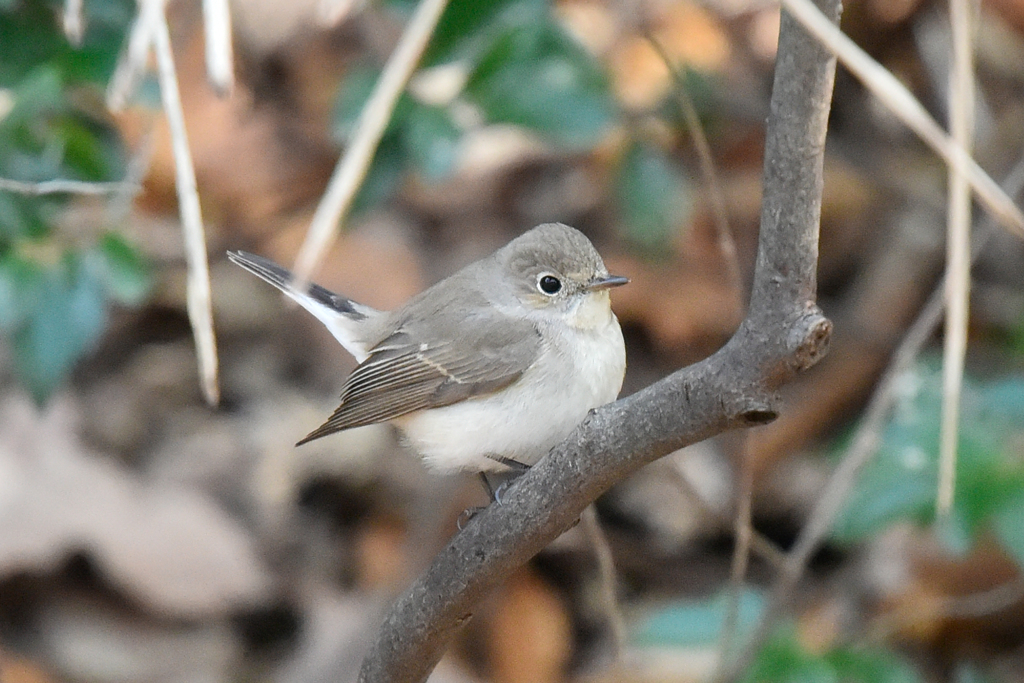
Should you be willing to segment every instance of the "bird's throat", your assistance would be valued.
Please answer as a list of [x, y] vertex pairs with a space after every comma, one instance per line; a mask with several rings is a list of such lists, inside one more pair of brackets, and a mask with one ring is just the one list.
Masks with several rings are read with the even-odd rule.
[[608, 325], [612, 318], [612, 313], [610, 305], [610, 297], [608, 291], [596, 291], [587, 293], [575, 307], [570, 310], [567, 321], [570, 326], [579, 330], [592, 331], [600, 329]]

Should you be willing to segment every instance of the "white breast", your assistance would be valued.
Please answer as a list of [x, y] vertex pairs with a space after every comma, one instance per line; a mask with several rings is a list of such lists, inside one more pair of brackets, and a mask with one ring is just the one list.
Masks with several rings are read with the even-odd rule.
[[403, 431], [413, 447], [431, 467], [441, 471], [465, 470], [502, 471], [508, 469], [487, 455], [511, 458], [527, 465], [533, 464], [567, 436], [586, 416], [591, 409], [615, 400], [620, 390], [625, 368], [625, 351], [619, 323], [606, 307], [605, 324], [588, 329], [558, 328], [558, 332], [545, 335], [545, 348], [535, 363], [517, 382], [500, 392], [441, 408], [417, 412], [394, 421]]

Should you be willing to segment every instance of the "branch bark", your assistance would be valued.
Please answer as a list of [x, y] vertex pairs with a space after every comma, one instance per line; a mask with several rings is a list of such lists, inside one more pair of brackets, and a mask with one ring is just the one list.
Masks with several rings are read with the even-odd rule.
[[[514, 570], [578, 521], [584, 509], [611, 486], [645, 465], [677, 449], [732, 428], [764, 424], [777, 415], [775, 390], [798, 372], [815, 364], [826, 353], [832, 325], [815, 305], [816, 277], [824, 144], [835, 70], [834, 58], [784, 12], [766, 138], [761, 232], [749, 314], [732, 339], [710, 358], [680, 370], [637, 393], [596, 410], [562, 443], [510, 487], [501, 500], [480, 513], [457, 535], [392, 608], [362, 666], [360, 680], [369, 683], [411, 683], [425, 680], [477, 603]], [[825, 14], [837, 22], [841, 6], [839, 0], [818, 0]]]

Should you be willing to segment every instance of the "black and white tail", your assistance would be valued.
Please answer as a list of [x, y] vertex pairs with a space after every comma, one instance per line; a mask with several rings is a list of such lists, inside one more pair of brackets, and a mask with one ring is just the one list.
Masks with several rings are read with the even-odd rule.
[[303, 292], [293, 288], [294, 276], [291, 272], [266, 258], [242, 251], [229, 251], [228, 256], [231, 261], [276, 287], [320, 320], [349, 353], [360, 363], [367, 357], [367, 350], [359, 332], [360, 327], [370, 318], [380, 315], [379, 311], [336, 294], [316, 284], [310, 284]]

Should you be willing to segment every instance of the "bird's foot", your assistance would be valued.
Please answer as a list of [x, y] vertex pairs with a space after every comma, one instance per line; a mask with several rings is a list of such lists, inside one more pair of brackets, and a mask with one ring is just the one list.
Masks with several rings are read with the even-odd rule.
[[528, 471], [531, 466], [522, 463], [514, 459], [501, 456], [488, 455], [488, 457], [506, 466], [508, 470], [498, 473], [490, 473], [495, 481], [499, 482], [497, 486], [492, 483], [492, 479], [488, 477], [488, 473], [483, 471], [479, 473], [481, 480], [491, 502], [502, 504], [501, 496], [508, 487], [517, 479]]
[[499, 505], [503, 505], [502, 500], [502, 496], [507, 490], [516, 480], [521, 475], [517, 474], [516, 477], [504, 481], [493, 491], [493, 502]]
[[486, 508], [486, 506], [478, 507], [480, 506], [475, 506], [463, 510], [458, 517], [456, 522], [458, 530], [462, 530], [475, 516]]

